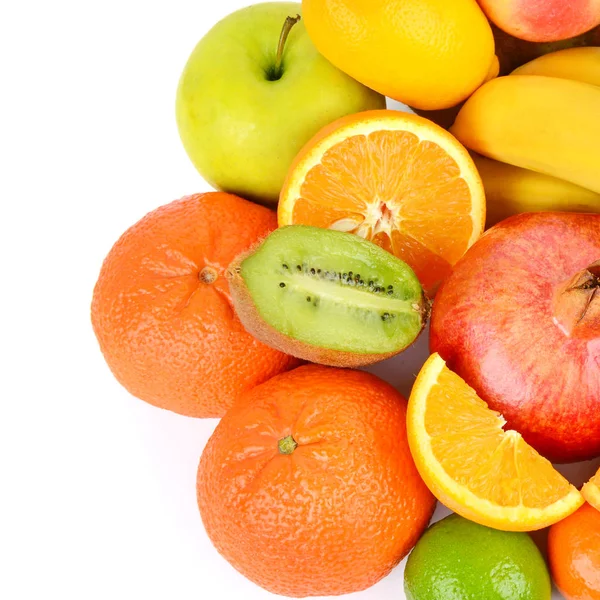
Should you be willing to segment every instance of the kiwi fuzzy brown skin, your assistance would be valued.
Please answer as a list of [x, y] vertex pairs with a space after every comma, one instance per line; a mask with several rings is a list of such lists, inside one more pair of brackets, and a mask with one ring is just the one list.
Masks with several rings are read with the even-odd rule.
[[[393, 352], [383, 353], [363, 353], [347, 352], [315, 346], [295, 339], [283, 334], [267, 323], [260, 315], [240, 273], [242, 263], [246, 258], [254, 253], [264, 240], [260, 240], [254, 247], [235, 258], [228, 268], [226, 275], [229, 283], [230, 292], [236, 313], [245, 329], [259, 341], [282, 352], [303, 360], [328, 366], [346, 368], [355, 368], [370, 365], [390, 358], [402, 352], [406, 347]], [[415, 339], [419, 337], [427, 322], [431, 311], [431, 303], [424, 294], [424, 299], [422, 311], [422, 327]]]

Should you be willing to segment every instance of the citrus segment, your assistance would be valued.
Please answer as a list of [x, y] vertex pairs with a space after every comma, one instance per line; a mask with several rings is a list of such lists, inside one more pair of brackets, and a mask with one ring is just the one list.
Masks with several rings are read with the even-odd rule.
[[343, 118], [323, 130], [305, 146], [293, 164], [281, 194], [278, 215], [280, 225], [305, 224], [353, 233], [376, 243], [410, 264], [428, 291], [433, 292], [458, 260], [482, 233], [485, 219], [485, 201], [481, 181], [471, 158], [462, 146], [447, 132], [429, 121], [415, 115], [393, 111], [372, 111]]
[[439, 500], [459, 514], [483, 525], [511, 531], [531, 531], [551, 525], [572, 513], [584, 502], [581, 494], [544, 458], [528, 445], [517, 431], [504, 431], [505, 421], [499, 413], [492, 411], [460, 377], [448, 369], [440, 356], [434, 353], [425, 364], [416, 381], [409, 403], [408, 424], [409, 440], [414, 458], [422, 477]]
[[600, 468], [595, 476], [588, 482], [583, 486], [582, 490], [582, 494], [586, 501], [593, 506], [598, 510], [600, 510]]

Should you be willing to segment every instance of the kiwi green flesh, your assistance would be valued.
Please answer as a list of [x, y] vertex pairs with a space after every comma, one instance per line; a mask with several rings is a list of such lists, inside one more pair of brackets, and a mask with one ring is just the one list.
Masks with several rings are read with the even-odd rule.
[[289, 226], [274, 231], [254, 253], [245, 258], [239, 265], [239, 273], [260, 317], [281, 334], [310, 345], [338, 351], [362, 354], [387, 354], [399, 352], [414, 341], [423, 327], [426, 310], [426, 301], [419, 281], [408, 265], [374, 244], [352, 234], [306, 226]]

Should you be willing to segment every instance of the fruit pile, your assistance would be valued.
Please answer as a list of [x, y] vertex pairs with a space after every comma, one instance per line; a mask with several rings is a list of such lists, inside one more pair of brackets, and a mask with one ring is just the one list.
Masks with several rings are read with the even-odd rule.
[[[184, 148], [202, 176], [219, 191], [192, 195], [154, 210], [125, 232], [106, 257], [93, 293], [92, 324], [106, 362], [119, 382], [134, 395], [158, 407], [191, 417], [221, 418], [200, 459], [197, 478], [198, 505], [205, 530], [217, 549], [241, 574], [269, 591], [293, 597], [338, 595], [367, 589], [389, 573], [412, 549], [405, 572], [405, 595], [412, 600], [550, 600], [552, 580], [541, 552], [526, 532], [549, 528], [548, 553], [551, 576], [568, 600], [600, 600], [600, 471], [579, 491], [552, 465], [600, 457], [600, 0], [307, 0], [256, 4], [222, 19], [197, 45], [184, 69], [177, 92], [177, 121]], [[406, 349], [426, 330], [432, 352], [418, 375], [408, 402], [390, 385], [358, 368], [395, 356]], [[426, 530], [438, 499], [456, 513]], [[408, 105], [414, 112], [386, 110], [386, 96]]]

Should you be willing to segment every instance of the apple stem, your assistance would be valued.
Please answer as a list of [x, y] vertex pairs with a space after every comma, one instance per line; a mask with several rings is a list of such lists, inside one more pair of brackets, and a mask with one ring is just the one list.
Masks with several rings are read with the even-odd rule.
[[279, 80], [282, 75], [282, 70], [283, 54], [288, 37], [292, 29], [301, 19], [301, 15], [297, 15], [294, 17], [287, 17], [282, 28], [278, 44], [275, 65], [273, 69], [273, 80]]

